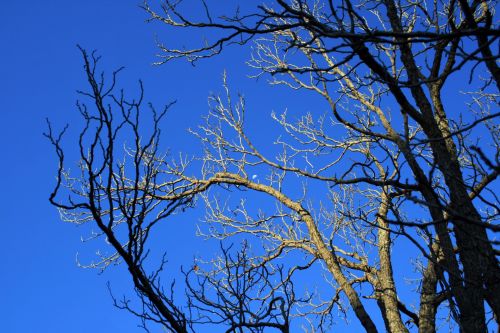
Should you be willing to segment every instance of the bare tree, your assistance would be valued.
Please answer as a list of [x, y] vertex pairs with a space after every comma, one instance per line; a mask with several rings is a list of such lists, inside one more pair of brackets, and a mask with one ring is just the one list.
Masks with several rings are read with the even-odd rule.
[[[463, 332], [485, 332], [485, 300], [498, 318], [500, 314], [500, 271], [493, 242], [487, 232], [498, 232], [498, 227], [493, 222], [498, 211], [497, 199], [489, 187], [498, 175], [498, 128], [495, 123], [498, 113], [490, 109], [496, 105], [500, 83], [495, 46], [500, 32], [494, 25], [495, 1], [408, 1], [278, 1], [245, 12], [237, 11], [216, 17], [204, 1], [207, 18], [190, 18], [183, 9], [183, 2], [164, 1], [159, 12], [144, 4], [150, 18], [175, 28], [218, 29], [222, 36], [193, 49], [178, 49], [158, 44], [164, 52], [162, 63], [180, 57], [193, 61], [221, 53], [226, 45], [253, 42], [255, 51], [249, 64], [257, 70], [257, 75], [270, 74], [273, 84], [284, 84], [296, 89], [307, 89], [317, 93], [329, 102], [336, 125], [342, 126], [349, 141], [329, 136], [324, 128], [315, 127], [312, 120], [305, 118], [295, 125], [283, 117], [277, 119], [300, 145], [284, 144], [293, 157], [328, 150], [343, 156], [319, 167], [295, 168], [293, 158], [277, 160], [264, 156], [251, 145], [240, 121], [230, 113], [219, 115], [238, 132], [244, 144], [233, 149], [244, 158], [251, 156], [278, 170], [328, 182], [337, 187], [355, 184], [379, 193], [369, 198], [380, 203], [377, 213], [349, 211], [347, 217], [377, 225], [380, 229], [377, 241], [381, 250], [390, 248], [391, 227], [414, 226], [423, 230], [428, 238], [426, 256], [443, 272], [439, 280], [446, 283], [446, 290], [455, 309], [455, 316]], [[379, 279], [384, 291], [381, 298], [391, 331], [403, 331], [390, 265], [390, 251], [381, 251]], [[447, 110], [442, 91], [451, 75], [458, 71], [469, 71], [471, 94], [474, 105], [457, 112]], [[368, 331], [375, 330], [355, 294], [344, 288], [352, 307]], [[342, 177], [333, 177], [335, 161], [345, 161], [347, 152], [363, 152]], [[414, 204], [428, 211], [429, 220], [412, 222], [413, 218], [402, 214], [409, 204]], [[489, 74], [481, 84], [473, 77], [485, 66]], [[490, 135], [490, 140], [480, 139], [473, 133], [484, 130]], [[388, 109], [391, 102], [400, 107], [397, 113]], [[319, 251], [326, 239], [316, 239]], [[411, 181], [401, 181], [409, 175], [413, 176]], [[334, 276], [341, 286], [343, 278]], [[465, 116], [472, 111], [476, 117]], [[323, 257], [327, 263], [326, 247]], [[314, 232], [308, 230], [312, 240]]]
[[[145, 319], [163, 323], [169, 329], [174, 332], [187, 332], [187, 322], [183, 313], [174, 303], [173, 298], [163, 292], [162, 286], [158, 284], [158, 272], [149, 275], [143, 266], [149, 252], [146, 244], [151, 232], [158, 223], [179, 209], [189, 204], [190, 197], [162, 202], [162, 206], [151, 196], [169, 188], [169, 183], [162, 189], [156, 189], [156, 183], [161, 181], [163, 160], [158, 154], [158, 146], [160, 135], [159, 123], [166, 113], [170, 104], [158, 113], [151, 105], [152, 129], [149, 136], [143, 137], [145, 133], [140, 133], [141, 107], [143, 96], [143, 90], [141, 82], [139, 98], [130, 101], [126, 100], [122, 91], [114, 95], [116, 78], [121, 69], [113, 72], [110, 84], [105, 84], [104, 76], [96, 73], [98, 58], [95, 54], [89, 55], [81, 48], [84, 61], [84, 68], [90, 88], [89, 92], [83, 91], [79, 93], [92, 101], [90, 108], [86, 103], [78, 102], [77, 107], [84, 121], [84, 127], [79, 136], [79, 177], [72, 176], [65, 167], [64, 152], [61, 145], [61, 140], [65, 130], [58, 135], [53, 132], [50, 124], [46, 135], [54, 146], [59, 159], [59, 166], [56, 186], [50, 197], [50, 202], [59, 209], [63, 220], [75, 223], [96, 222], [99, 232], [91, 237], [104, 237], [115, 252], [109, 255], [103, 255], [95, 266], [103, 269], [120, 259], [126, 264], [131, 276], [137, 293], [142, 300], [146, 313], [136, 313]], [[117, 151], [126, 137], [132, 141], [122, 159]], [[63, 186], [69, 194], [66, 202], [57, 201], [57, 196], [61, 191]], [[128, 308], [128, 303], [124, 302], [121, 307]], [[162, 261], [159, 271], [164, 267]]]
[[[494, 184], [500, 170], [498, 91], [500, 84], [497, 43], [500, 33], [495, 25], [495, 1], [324, 1], [278, 0], [263, 6], [216, 14], [205, 1], [199, 2], [199, 11], [187, 10], [183, 1], [164, 1], [159, 8], [145, 3], [143, 7], [152, 19], [175, 29], [214, 29], [217, 37], [191, 49], [158, 44], [163, 52], [160, 64], [182, 57], [192, 62], [220, 54], [226, 46], [252, 44], [250, 65], [256, 76], [269, 75], [270, 84], [311, 91], [324, 100], [330, 109], [328, 114], [271, 114], [282, 132], [274, 142], [279, 152], [270, 156], [270, 149], [259, 149], [245, 123], [246, 103], [241, 96], [234, 100], [225, 81], [225, 95], [211, 97], [211, 107], [205, 123], [195, 132], [205, 147], [200, 174], [192, 173], [187, 160], [167, 164], [156, 149], [161, 116], [153, 110], [154, 134], [143, 148], [137, 121], [132, 116], [140, 103], [127, 103], [96, 82], [87, 60], [86, 69], [99, 116], [91, 116], [81, 107], [85, 120], [99, 124], [91, 143], [84, 142], [87, 129], [81, 134], [82, 177], [65, 182], [85, 202], [65, 205], [54, 200], [65, 174], [61, 164], [56, 190], [50, 200], [64, 211], [64, 218], [77, 222], [94, 220], [108, 239], [115, 234], [115, 225], [129, 225], [129, 238], [110, 242], [118, 253], [102, 262], [121, 257], [128, 266], [141, 297], [149, 307], [140, 317], [161, 323], [171, 331], [196, 330], [197, 324], [225, 324], [230, 332], [274, 330], [289, 331], [291, 319], [302, 315], [308, 324], [306, 331], [328, 331], [335, 309], [348, 316], [352, 313], [367, 332], [436, 332], [449, 315], [462, 332], [487, 332], [489, 317], [500, 323], [500, 272], [497, 242], [499, 203]], [[244, 245], [234, 258], [223, 246], [221, 260], [215, 260], [212, 270], [192, 269], [187, 277], [188, 315], [181, 311], [141, 266], [144, 244], [152, 225], [188, 204], [201, 197], [208, 213], [201, 234], [229, 243], [243, 238], [252, 244], [252, 255]], [[130, 152], [136, 176], [131, 178], [126, 167], [114, 169], [115, 131], [130, 125], [137, 142]], [[401, 293], [403, 276], [413, 268], [395, 264], [393, 248], [406, 241], [413, 245], [413, 264], [420, 275], [414, 289]], [[292, 289], [298, 272], [314, 274], [323, 285], [320, 293]], [[112, 126], [113, 113], [101, 101], [111, 97], [124, 121]], [[261, 207], [236, 196], [250, 191], [261, 198]], [[461, 79], [462, 95], [445, 92], [452, 80]], [[64, 157], [59, 137], [48, 133], [62, 162]], [[200, 279], [197, 290], [189, 278], [193, 274]], [[452, 102], [455, 98], [463, 102], [460, 109]]]
[[[79, 158], [77, 175], [72, 174], [66, 164], [62, 140], [67, 128], [56, 134], [49, 121], [46, 136], [54, 147], [59, 160], [56, 185], [50, 196], [50, 202], [59, 209], [62, 220], [76, 224], [95, 223], [99, 231], [93, 232], [89, 240], [104, 238], [113, 252], [108, 255], [100, 254], [99, 261], [86, 266], [103, 270], [112, 264], [123, 262], [128, 268], [139, 303], [131, 299], [112, 296], [114, 306], [126, 310], [140, 318], [143, 328], [148, 330], [148, 324], [158, 324], [169, 332], [193, 332], [196, 325], [223, 324], [228, 325], [227, 332], [239, 332], [246, 327], [252, 332], [261, 332], [268, 327], [289, 333], [291, 306], [296, 303], [308, 303], [295, 297], [291, 277], [298, 266], [287, 272], [281, 265], [271, 267], [255, 261], [249, 256], [249, 246], [244, 245], [235, 252], [222, 246], [221, 256], [205, 266], [214, 268], [210, 270], [202, 270], [198, 264], [185, 273], [187, 304], [179, 307], [174, 300], [174, 282], [164, 285], [161, 278], [164, 274], [167, 262], [164, 255], [158, 264], [150, 263], [153, 250], [148, 244], [150, 237], [157, 225], [173, 214], [184, 211], [192, 205], [195, 191], [177, 175], [185, 172], [186, 163], [167, 163], [167, 155], [159, 152], [161, 132], [160, 123], [173, 103], [167, 105], [159, 113], [150, 103], [148, 113], [143, 111], [143, 84], [139, 81], [139, 97], [131, 100], [126, 98], [123, 91], [116, 88], [118, 74], [122, 68], [112, 73], [110, 82], [106, 84], [106, 74], [97, 72], [99, 57], [80, 48], [84, 62], [84, 70], [91, 91], [78, 91], [90, 104], [79, 101], [77, 107], [85, 125], [78, 137]], [[64, 200], [58, 199], [64, 194], [68, 194]]]
[[290, 321], [293, 315], [291, 311], [292, 305], [299, 303], [307, 304], [308, 299], [296, 299], [292, 279], [293, 271], [285, 273], [283, 266], [269, 267], [253, 261], [249, 254], [249, 243], [243, 242], [240, 250], [234, 258], [227, 249], [221, 247], [221, 256], [215, 260], [215, 269], [202, 273], [197, 265], [185, 274], [189, 301], [190, 319], [191, 323], [204, 325], [211, 324], [217, 325], [223, 323], [227, 325], [226, 332], [239, 332], [244, 329], [250, 332], [262, 332], [269, 328], [285, 333], [290, 332]]

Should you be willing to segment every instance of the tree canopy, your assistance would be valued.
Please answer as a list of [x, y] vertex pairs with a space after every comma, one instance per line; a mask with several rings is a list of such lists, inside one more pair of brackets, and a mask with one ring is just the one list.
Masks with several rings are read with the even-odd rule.
[[[115, 253], [100, 259], [99, 268], [121, 260], [131, 275], [140, 306], [114, 297], [115, 305], [138, 316], [145, 327], [158, 325], [170, 332], [197, 332], [212, 329], [229, 332], [297, 331], [318, 332], [330, 331], [339, 316], [359, 323], [366, 332], [436, 332], [446, 324], [462, 332], [485, 332], [500, 322], [500, 272], [497, 240], [499, 207], [497, 178], [500, 168], [498, 93], [500, 85], [495, 1], [369, 1], [337, 1], [276, 0], [258, 5], [243, 3], [238, 8], [214, 6], [208, 1], [164, 1], [160, 4], [145, 2], [142, 7], [151, 20], [171, 34], [183, 29], [202, 32], [206, 39], [159, 43], [158, 65], [169, 65], [180, 58], [196, 64], [212, 57], [224, 57], [226, 48], [242, 47], [249, 51], [248, 70], [254, 78], [265, 77], [271, 85], [287, 86], [290, 94], [306, 91], [323, 101], [327, 110], [274, 113], [263, 121], [275, 121], [277, 133], [259, 133], [247, 125], [248, 115], [264, 111], [250, 109], [242, 95], [235, 96], [224, 77], [224, 94], [210, 96], [207, 116], [192, 133], [199, 138], [203, 153], [199, 156], [174, 158], [161, 151], [160, 138], [168, 143], [168, 133], [161, 133], [161, 123], [172, 103], [159, 110], [151, 105], [144, 107], [142, 83], [139, 98], [129, 99], [117, 87], [118, 69], [107, 78], [98, 69], [98, 57], [81, 49], [89, 90], [80, 93], [85, 100], [77, 105], [85, 125], [79, 137], [79, 172], [69, 172], [60, 135], [49, 128], [47, 135], [59, 158], [57, 183], [49, 201], [60, 209], [63, 221], [95, 224]], [[179, 274], [167, 268], [165, 260], [151, 264], [149, 239], [160, 223], [188, 209], [206, 209], [206, 216], [199, 228], [199, 235], [220, 241], [220, 253], [182, 269], [184, 296], [174, 298], [174, 286], [166, 282]], [[398, 260], [394, 249], [405, 249], [408, 260]]]

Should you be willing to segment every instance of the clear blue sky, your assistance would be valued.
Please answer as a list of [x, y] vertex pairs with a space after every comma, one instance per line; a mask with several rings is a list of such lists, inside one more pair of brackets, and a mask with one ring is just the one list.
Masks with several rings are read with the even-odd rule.
[[[103, 58], [103, 68], [109, 70], [125, 65], [126, 69], [122, 81], [131, 93], [137, 78], [142, 78], [145, 82], [147, 98], [160, 105], [176, 99], [178, 103], [165, 123], [168, 136], [176, 139], [167, 144], [174, 150], [187, 150], [195, 141], [185, 130], [194, 125], [207, 110], [207, 97], [211, 91], [220, 89], [222, 71], [227, 68], [234, 88], [242, 91], [269, 115], [274, 106], [282, 108], [285, 90], [275, 89], [273, 94], [261, 94], [266, 85], [245, 78], [246, 69], [243, 63], [248, 58], [248, 54], [229, 53], [224, 59], [213, 59], [194, 68], [183, 62], [161, 67], [151, 67], [156, 51], [154, 37], [161, 27], [144, 23], [146, 16], [138, 7], [138, 1], [99, 0], [45, 1], [23, 1], [3, 1], [0, 13], [0, 34], [2, 49], [0, 53], [0, 132], [2, 147], [0, 170], [2, 180], [0, 225], [2, 232], [0, 247], [0, 331], [9, 333], [46, 332], [143, 332], [136, 326], [137, 320], [128, 314], [113, 307], [105, 283], [110, 280], [117, 292], [130, 290], [129, 277], [122, 267], [113, 268], [100, 275], [96, 271], [78, 268], [75, 261], [76, 254], [80, 252], [83, 263], [89, 263], [99, 245], [80, 243], [80, 237], [88, 235], [89, 230], [60, 222], [57, 211], [48, 204], [48, 196], [54, 183], [56, 161], [52, 148], [42, 136], [46, 117], [50, 118], [58, 128], [70, 122], [70, 139], [79, 129], [79, 119], [74, 107], [77, 96], [74, 90], [86, 88], [80, 55], [76, 43], [88, 49], [96, 49]], [[186, 215], [166, 236], [166, 242], [179, 252], [168, 252], [173, 268], [196, 255], [193, 237], [197, 216]], [[294, 105], [307, 104], [307, 98]], [[184, 38], [180, 35], [165, 38]]]

